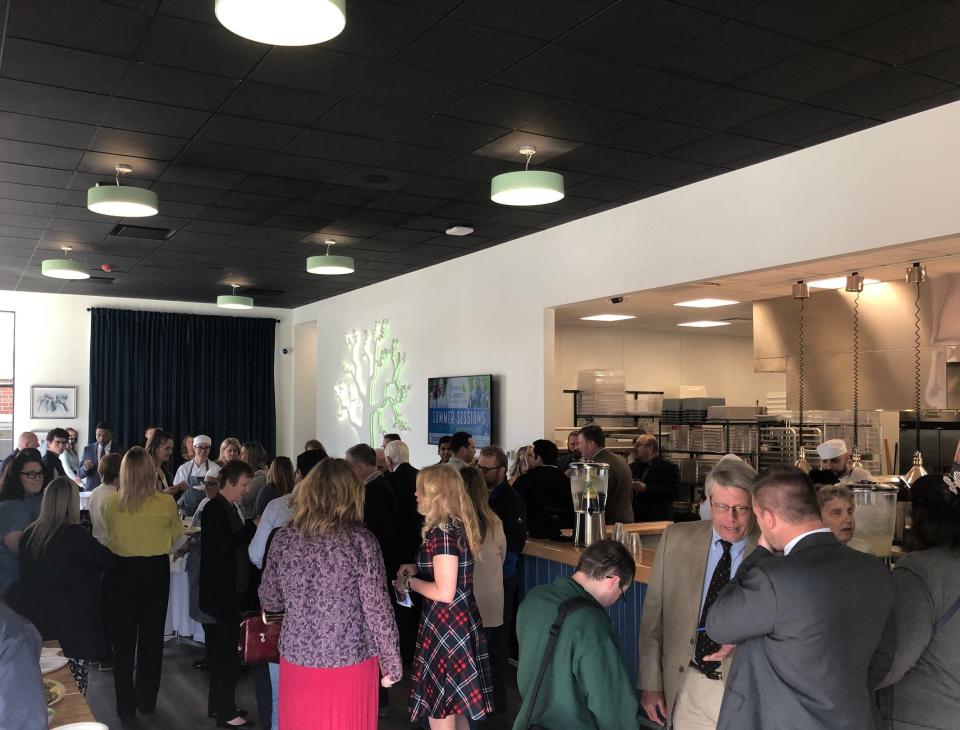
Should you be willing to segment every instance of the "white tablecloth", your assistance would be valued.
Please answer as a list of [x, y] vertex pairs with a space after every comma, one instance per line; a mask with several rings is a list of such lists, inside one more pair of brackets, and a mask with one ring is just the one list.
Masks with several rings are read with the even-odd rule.
[[81, 511], [88, 510], [88, 506], [92, 491], [82, 491], [82, 489], [79, 493], [80, 503], [80, 507]]
[[189, 577], [185, 570], [185, 559], [181, 558], [171, 565], [170, 588], [165, 626], [165, 635], [175, 635], [179, 637], [188, 638], [201, 643], [204, 642], [204, 631], [202, 625], [191, 618], [189, 609], [190, 603], [190, 596]]

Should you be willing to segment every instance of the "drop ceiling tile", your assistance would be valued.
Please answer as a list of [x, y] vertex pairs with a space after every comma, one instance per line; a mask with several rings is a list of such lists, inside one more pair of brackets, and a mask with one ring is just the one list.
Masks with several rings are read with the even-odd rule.
[[[9, 214], [48, 217], [53, 215], [57, 207], [55, 204], [16, 200], [0, 199], [0, 214]], [[3, 242], [0, 242], [0, 251], [5, 248]]]
[[545, 40], [553, 40], [564, 34], [607, 6], [614, 4], [614, 0], [580, 0], [570, 3], [558, 3], [553, 0], [527, 0], [519, 3], [512, 0], [467, 0], [459, 3], [453, 2], [456, 8], [451, 15], [455, 18], [502, 30]]
[[258, 173], [248, 175], [234, 188], [235, 192], [250, 193], [262, 195], [269, 195], [286, 198], [298, 199], [308, 195], [318, 187], [316, 183], [293, 179], [287, 176], [273, 176], [268, 174]]
[[241, 84], [220, 109], [221, 112], [234, 115], [302, 126], [310, 124], [337, 102], [338, 97], [247, 80]]
[[327, 94], [342, 95], [362, 84], [374, 75], [382, 65], [379, 61], [341, 53], [317, 46], [301, 47], [286, 47], [274, 46], [250, 76], [254, 81]]
[[834, 0], [805, 0], [801, 4], [791, 0], [770, 0], [754, 10], [747, 12], [741, 19], [747, 22], [817, 43], [823, 42], [854, 30], [876, 20], [916, 4], [917, 0], [871, 0], [867, 2], [838, 2]]
[[198, 135], [199, 139], [214, 142], [264, 150], [276, 150], [281, 148], [302, 130], [298, 127], [216, 113], [204, 126]]
[[178, 162], [166, 168], [158, 180], [162, 182], [175, 183], [228, 190], [234, 188], [244, 176], [243, 172], [225, 169], [217, 169], [187, 164]]
[[600, 140], [604, 145], [653, 154], [657, 154], [704, 137], [710, 134], [708, 130], [652, 119], [648, 119], [628, 128], [608, 136]]
[[238, 79], [245, 78], [264, 55], [269, 47], [240, 37], [220, 26], [213, 26], [170, 16], [158, 15], [153, 18], [148, 31], [139, 47], [138, 58], [150, 62]]
[[461, 223], [467, 223], [480, 225], [481, 222], [502, 212], [502, 207], [491, 203], [485, 204], [455, 201], [434, 208], [429, 212], [432, 216], [459, 221]]
[[501, 210], [488, 220], [496, 223], [505, 224], [530, 228], [537, 228], [554, 223], [561, 217], [557, 214], [538, 209], [524, 208], [510, 208]]
[[796, 104], [735, 127], [731, 131], [752, 137], [784, 143], [790, 143], [830, 129], [857, 121], [855, 116], [823, 108], [802, 104]]
[[174, 183], [163, 180], [158, 180], [151, 187], [158, 195], [162, 202], [174, 202], [205, 206], [212, 204], [223, 194], [223, 190], [214, 189], [210, 187], [203, 187], [187, 184]]
[[445, 113], [456, 117], [509, 128], [517, 128], [539, 117], [562, 104], [562, 100], [557, 98], [489, 83], [485, 83], [452, 103], [446, 108]]
[[609, 82], [613, 81], [631, 70], [631, 65], [622, 61], [599, 55], [553, 45], [548, 45], [496, 76], [494, 80], [499, 84], [569, 99], [578, 98]]
[[802, 147], [806, 147], [816, 145], [870, 128], [880, 123], [878, 121], [870, 119], [861, 119], [859, 120], [800, 139], [796, 140], [795, 144]]
[[482, 124], [440, 115], [434, 115], [399, 139], [404, 142], [425, 147], [434, 147], [445, 150], [466, 154], [474, 151], [501, 137], [511, 131], [505, 128]]
[[909, 63], [905, 66], [910, 70], [940, 78], [951, 83], [960, 84], [960, 44]]
[[593, 53], [603, 53], [634, 63], [645, 63], [693, 41], [726, 21], [721, 17], [663, 0], [648, 0], [644, 2], [622, 2], [612, 4], [561, 38], [558, 43]]
[[209, 117], [207, 112], [192, 110], [173, 106], [156, 104], [125, 99], [115, 99], [104, 120], [103, 126], [161, 135], [192, 138]]
[[444, 205], [446, 201], [438, 198], [400, 193], [391, 193], [381, 197], [370, 203], [369, 207], [379, 210], [416, 214], [422, 214]]
[[553, 110], [524, 125], [521, 131], [583, 142], [592, 142], [603, 136], [638, 122], [639, 118], [634, 115], [579, 103], [570, 103]]
[[377, 234], [372, 238], [356, 245], [375, 250], [391, 251], [396, 249], [398, 244], [406, 244], [421, 243], [437, 236], [437, 230], [424, 230], [408, 228], [395, 228]]
[[351, 165], [345, 171], [333, 177], [328, 181], [336, 185], [351, 187], [367, 188], [380, 191], [384, 193], [398, 190], [415, 177], [414, 173], [371, 166]]
[[650, 68], [638, 68], [625, 76], [592, 92], [584, 97], [582, 101], [602, 107], [626, 111], [643, 116], [654, 115], [704, 94], [715, 88], [715, 84], [703, 80], [693, 79]]
[[209, 207], [198, 216], [198, 220], [216, 221], [241, 224], [249, 226], [259, 225], [265, 222], [270, 214], [254, 210], [244, 210], [232, 208]]
[[79, 171], [93, 174], [97, 179], [109, 184], [114, 184], [116, 177], [116, 165], [121, 164], [130, 164], [134, 171], [127, 176], [127, 183], [143, 187], [148, 187], [147, 181], [152, 181], [158, 178], [167, 166], [167, 162], [142, 158], [134, 158], [128, 155], [120, 155], [90, 151], [82, 154], [82, 159], [77, 167]]
[[889, 69], [875, 75], [813, 98], [810, 102], [856, 115], [869, 116], [938, 94], [952, 90], [952, 86], [944, 82], [900, 69]]
[[229, 170], [240, 170], [251, 172], [259, 169], [271, 156], [271, 152], [243, 147], [196, 140], [189, 143], [184, 149], [178, 158], [178, 162], [189, 165], [213, 168], [223, 168]]
[[126, 98], [210, 111], [218, 109], [221, 105], [239, 85], [239, 81], [230, 78], [142, 62], [129, 64], [118, 95]]
[[927, 0], [911, 8], [872, 23], [834, 40], [829, 43], [842, 50], [891, 64], [898, 65], [960, 44], [960, 6], [934, 0]]
[[568, 171], [575, 171], [592, 175], [601, 175], [610, 173], [618, 169], [643, 160], [647, 155], [595, 145], [583, 145], [551, 160], [550, 167], [559, 170]]
[[416, 214], [395, 211], [379, 210], [371, 208], [361, 208], [342, 215], [337, 218], [338, 222], [353, 223], [367, 223], [382, 226], [393, 226], [402, 224], [412, 219]]
[[774, 146], [773, 142], [730, 134], [721, 133], [712, 135], [671, 150], [669, 154], [674, 158], [702, 163], [710, 165], [724, 165], [734, 160], [757, 154]]
[[473, 24], [446, 18], [432, 27], [399, 54], [394, 61], [401, 64], [428, 70], [443, 68], [448, 74], [483, 80], [489, 79], [543, 46], [542, 41]]
[[257, 171], [267, 175], [281, 177], [290, 177], [305, 181], [323, 182], [333, 179], [351, 168], [348, 164], [336, 161], [285, 154], [275, 154]]
[[56, 188], [61, 190], [65, 188], [71, 177], [71, 172], [64, 170], [58, 170], [0, 162], [0, 181], [4, 182]]
[[20, 80], [103, 94], [111, 94], [116, 92], [128, 64], [122, 59], [16, 38], [6, 38], [2, 71], [3, 76]]
[[531, 165], [535, 166], [542, 165], [555, 157], [562, 155], [580, 146], [579, 143], [525, 132], [516, 131], [505, 135], [475, 150], [472, 155], [516, 162], [519, 167], [525, 164], [526, 158], [519, 153], [519, 149], [523, 146], [531, 145], [536, 148], [536, 153], [531, 160]]
[[[617, 171], [617, 177], [640, 181], [652, 184], [669, 184], [675, 181], [708, 170], [708, 165], [687, 161], [670, 159], [661, 157], [653, 157], [628, 167]], [[589, 197], [586, 193], [573, 187], [572, 192]]]
[[388, 227], [380, 225], [356, 222], [337, 221], [320, 229], [320, 233], [327, 234], [334, 238], [341, 235], [359, 238], [368, 238], [385, 231]]
[[90, 142], [95, 130], [95, 126], [7, 112], [0, 112], [0, 138], [84, 149]]
[[46, 203], [55, 203], [60, 199], [61, 193], [60, 189], [49, 187], [43, 187], [5, 182], [0, 182], [0, 198], [12, 200], [17, 200]]
[[393, 65], [383, 67], [364, 83], [357, 86], [347, 95], [351, 98], [374, 103], [432, 113], [441, 111], [457, 99], [472, 90], [477, 85], [475, 81], [437, 73]]
[[99, 123], [111, 100], [107, 96], [0, 78], [0, 110], [91, 124]]
[[769, 96], [756, 94], [727, 87], [716, 90], [662, 114], [662, 118], [679, 123], [721, 131], [788, 106], [789, 102]]
[[326, 184], [315, 188], [308, 198], [312, 200], [334, 204], [355, 207], [366, 205], [387, 195], [387, 191], [354, 186], [348, 186], [333, 184]]
[[522, 169], [523, 163], [517, 153], [517, 161], [513, 162], [491, 157], [483, 157], [476, 155], [466, 155], [458, 158], [435, 173], [444, 177], [452, 177], [485, 184], [480, 186], [474, 186], [474, 190], [485, 187], [489, 196], [489, 182], [491, 177], [501, 173]]
[[809, 98], [871, 75], [882, 70], [883, 66], [870, 60], [831, 49], [819, 47], [810, 49], [739, 80], [737, 86], [746, 89], [775, 96], [801, 100]]
[[134, 8], [115, 3], [106, 3], [95, 0], [32, 0], [18, 5], [9, 12], [8, 35], [71, 48], [76, 48], [126, 58], [133, 55], [150, 22], [151, 8], [145, 6]]
[[390, 141], [394, 141], [412, 131], [420, 128], [431, 120], [431, 116], [425, 113], [348, 99], [342, 99], [314, 122], [314, 127], [342, 133], [375, 138]]
[[291, 202], [288, 198], [232, 191], [224, 194], [216, 201], [216, 206], [236, 209], [275, 213], [285, 211], [289, 206]]
[[187, 142], [186, 139], [101, 127], [97, 131], [89, 145], [91, 150], [114, 155], [127, 155], [132, 157], [171, 161], [177, 156]]
[[918, 100], [896, 108], [879, 113], [876, 116], [884, 121], [890, 121], [914, 114], [939, 106], [957, 101], [960, 97], [960, 89], [955, 88], [946, 92]]
[[748, 11], [760, 5], [764, 4], [767, 0], [676, 0], [679, 4], [703, 10], [715, 14], [730, 18], [738, 18]]
[[380, 2], [376, 0], [350, 3], [346, 29], [339, 35], [323, 45], [338, 52], [383, 59], [393, 58], [441, 19], [431, 12], [422, 12], [421, 3], [415, 3], [413, 7], [406, 7], [390, 2]]
[[457, 200], [476, 191], [477, 183], [453, 178], [424, 175], [413, 180], [401, 188], [403, 192], [412, 194], [453, 200]]

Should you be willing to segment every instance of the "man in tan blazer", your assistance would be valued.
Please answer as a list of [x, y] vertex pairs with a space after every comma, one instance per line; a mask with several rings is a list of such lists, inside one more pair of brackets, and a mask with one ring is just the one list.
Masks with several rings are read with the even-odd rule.
[[752, 490], [756, 472], [748, 465], [736, 459], [723, 459], [706, 477], [705, 489], [711, 504], [711, 520], [673, 524], [664, 531], [659, 544], [641, 618], [639, 646], [640, 651], [639, 684], [642, 707], [652, 722], [662, 725], [669, 723], [676, 730], [713, 730], [718, 720], [729, 663], [728, 652], [710, 640], [704, 629], [707, 612], [720, 590], [732, 578], [744, 557], [755, 548], [758, 536], [752, 511]]

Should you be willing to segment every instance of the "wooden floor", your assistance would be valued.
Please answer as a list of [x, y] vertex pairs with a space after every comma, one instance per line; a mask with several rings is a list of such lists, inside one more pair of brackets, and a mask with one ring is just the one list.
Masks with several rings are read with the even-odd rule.
[[[169, 640], [165, 646], [162, 680], [156, 713], [149, 715], [140, 715], [122, 722], [116, 716], [112, 673], [91, 668], [87, 700], [97, 720], [108, 725], [111, 730], [187, 730], [215, 728], [214, 721], [206, 718], [207, 693], [209, 676], [207, 672], [193, 669], [192, 662], [203, 655], [203, 649]], [[390, 705], [379, 724], [379, 730], [408, 730], [412, 727], [406, 713], [408, 686], [403, 683], [390, 689]], [[508, 712], [504, 715], [492, 716], [482, 724], [483, 730], [511, 730], [519, 705], [519, 699], [515, 686], [515, 676], [511, 668], [510, 687], [508, 691]], [[249, 711], [252, 719], [256, 713], [252, 679], [246, 671], [241, 677], [237, 693], [237, 701], [240, 707]], [[258, 722], [258, 730], [264, 727]]]

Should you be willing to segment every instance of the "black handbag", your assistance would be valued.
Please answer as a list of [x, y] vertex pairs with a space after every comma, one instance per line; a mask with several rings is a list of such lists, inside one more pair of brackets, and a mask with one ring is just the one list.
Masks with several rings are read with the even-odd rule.
[[523, 722], [520, 726], [523, 730], [550, 730], [546, 727], [531, 722], [544, 677], [552, 659], [563, 623], [570, 614], [584, 607], [597, 606], [594, 602], [585, 597], [579, 596], [568, 599], [560, 604], [555, 621], [550, 627], [548, 641], [544, 651], [544, 655], [534, 684]]

